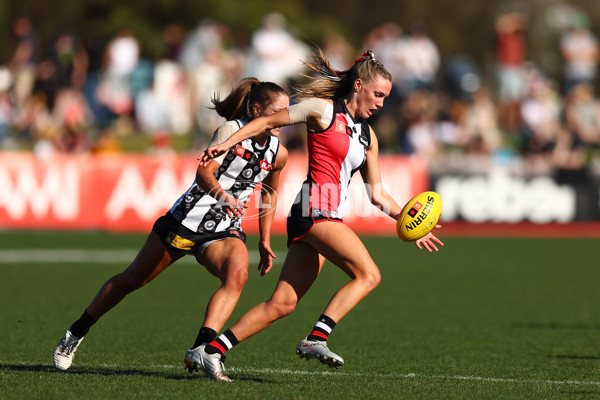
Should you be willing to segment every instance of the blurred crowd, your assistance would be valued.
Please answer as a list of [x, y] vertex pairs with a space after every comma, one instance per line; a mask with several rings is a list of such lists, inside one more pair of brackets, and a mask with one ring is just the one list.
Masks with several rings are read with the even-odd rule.
[[[274, 13], [264, 16], [262, 26], [243, 41], [219, 21], [203, 21], [193, 31], [185, 32], [176, 24], [163, 28], [164, 53], [150, 58], [143, 55], [138, 40], [130, 30], [119, 31], [103, 46], [93, 36], [75, 37], [67, 32], [60, 35], [44, 50], [32, 21], [23, 17], [12, 22], [16, 45], [12, 57], [0, 66], [0, 150], [31, 150], [41, 158], [58, 153], [123, 152], [123, 137], [138, 135], [148, 138], [148, 150], [156, 154], [173, 152], [173, 139], [179, 135], [192, 138], [188, 151], [198, 151], [206, 145], [214, 129], [224, 121], [210, 108], [213, 95], [225, 96], [240, 78], [252, 76], [290, 88], [301, 78], [302, 64], [312, 49], [295, 35], [282, 15]], [[490, 77], [467, 55], [455, 55], [443, 61], [426, 25], [417, 21], [405, 29], [396, 23], [387, 22], [373, 28], [364, 39], [360, 49], [356, 49], [339, 34], [329, 33], [319, 44], [336, 69], [347, 69], [362, 51], [370, 48], [393, 75], [393, 89], [383, 108], [372, 120], [383, 153], [410, 154], [432, 165], [469, 162], [469, 168], [506, 159], [516, 159], [532, 173], [546, 173], [557, 169], [578, 170], [600, 165], [600, 104], [596, 93], [599, 43], [585, 14], [575, 14], [556, 45], [562, 61], [562, 76], [552, 79], [527, 57], [528, 15], [518, 12], [509, 12], [498, 16], [495, 21], [494, 76]], [[299, 129], [288, 128], [282, 137], [291, 151], [303, 151], [305, 137]]]

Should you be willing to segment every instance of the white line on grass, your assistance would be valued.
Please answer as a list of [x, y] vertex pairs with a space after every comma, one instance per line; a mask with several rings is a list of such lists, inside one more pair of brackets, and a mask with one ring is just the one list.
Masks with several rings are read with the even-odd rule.
[[[451, 375], [433, 375], [410, 373], [403, 374], [397, 373], [369, 373], [334, 371], [316, 371], [262, 368], [251, 368], [228, 367], [225, 372], [291, 375], [338, 376], [370, 377], [404, 379], [414, 379], [416, 378], [434, 380], [446, 380], [477, 381], [495, 383], [541, 384], [566, 385], [600, 386], [600, 381], [558, 380], [530, 379], [520, 378], [498, 378], [490, 377]], [[181, 366], [165, 364], [155, 365], [125, 365], [101, 363], [102, 364], [78, 363], [73, 367], [100, 368], [107, 368], [114, 369], [121, 368], [129, 370], [135, 369], [146, 370], [154, 370], [158, 369], [171, 370], [183, 370]], [[24, 366], [39, 366], [39, 363], [25, 362], [20, 361], [14, 362], [4, 360], [0, 360], [0, 366], [13, 364]]]
[[596, 385], [600, 386], [600, 381], [555, 380], [520, 379], [514, 378], [496, 378], [472, 376], [431, 375], [409, 373], [405, 374], [389, 373], [380, 374], [378, 373], [346, 373], [338, 371], [327, 371], [321, 372], [289, 370], [267, 369], [241, 368], [227, 368], [228, 371], [247, 373], [288, 374], [315, 375], [334, 375], [359, 376], [373, 376], [387, 378], [406, 378], [404, 379], [414, 378], [448, 380], [478, 381], [504, 383], [531, 383], [585, 385]]
[[[134, 259], [137, 254], [138, 250], [130, 249], [108, 249], [100, 250], [78, 249], [5, 249], [0, 251], [0, 264], [24, 264], [71, 263], [81, 263], [110, 264], [119, 263], [128, 264]], [[260, 256], [258, 251], [249, 251], [250, 263], [258, 263]], [[194, 257], [188, 256], [181, 259], [178, 263], [198, 264]], [[281, 263], [284, 257], [283, 255], [274, 260], [275, 264]]]

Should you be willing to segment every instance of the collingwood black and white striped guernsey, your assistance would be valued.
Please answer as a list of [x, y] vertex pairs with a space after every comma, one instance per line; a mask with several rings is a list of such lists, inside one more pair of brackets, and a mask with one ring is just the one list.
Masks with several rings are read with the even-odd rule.
[[[251, 139], [247, 139], [234, 146], [228, 151], [215, 175], [221, 187], [234, 197], [246, 204], [256, 185], [264, 180], [274, 166], [279, 146], [279, 140], [275, 137], [269, 136], [266, 144], [262, 146]], [[194, 181], [190, 188], [171, 206], [170, 212], [184, 227], [201, 234], [215, 233], [231, 230], [241, 230], [241, 220], [237, 217], [230, 218], [222, 209], [219, 201], [205, 191]], [[246, 124], [246, 121], [236, 120], [226, 122], [226, 124], [237, 124], [237, 129], [233, 129], [232, 134]]]

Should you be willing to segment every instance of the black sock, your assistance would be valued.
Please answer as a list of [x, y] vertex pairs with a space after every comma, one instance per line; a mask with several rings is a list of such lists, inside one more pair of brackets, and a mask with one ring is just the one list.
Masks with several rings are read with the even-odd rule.
[[69, 329], [72, 335], [76, 336], [78, 338], [83, 338], [87, 334], [91, 327], [96, 321], [94, 318], [89, 315], [86, 309], [79, 319], [73, 323]]
[[322, 314], [311, 332], [306, 339], [313, 341], [326, 341], [329, 335], [336, 324], [333, 320], [326, 315]]
[[217, 332], [210, 328], [206, 327], [202, 327], [199, 332], [194, 344], [192, 348], [195, 348], [205, 343], [209, 343], [214, 340], [217, 336]]
[[210, 342], [205, 348], [206, 354], [213, 354], [218, 353], [222, 356], [230, 349], [239, 343], [239, 342], [233, 333], [228, 329], [216, 339]]

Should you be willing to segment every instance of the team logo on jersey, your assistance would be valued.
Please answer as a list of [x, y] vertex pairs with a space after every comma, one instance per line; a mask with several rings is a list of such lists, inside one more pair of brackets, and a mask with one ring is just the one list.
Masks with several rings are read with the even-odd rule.
[[233, 153], [236, 155], [248, 161], [250, 161], [252, 158], [253, 153], [242, 146], [238, 145], [234, 148]]
[[271, 171], [271, 170], [273, 166], [272, 164], [264, 160], [261, 160], [260, 163], [260, 168], [268, 172]]
[[174, 247], [183, 250], [191, 250], [192, 248], [195, 244], [195, 242], [191, 241], [180, 236], [172, 232], [168, 232], [170, 233], [167, 236], [167, 242], [171, 244]]
[[408, 215], [409, 215], [413, 218], [417, 215], [419, 211], [423, 206], [420, 202], [415, 202], [415, 203], [411, 209], [409, 210]]
[[238, 156], [243, 157], [244, 153], [246, 150], [245, 148], [239, 145], [236, 145], [235, 149], [234, 147], [234, 154], [236, 154]]
[[347, 129], [347, 127], [345, 123], [339, 120], [336, 120], [335, 123], [335, 131], [342, 133], [346, 133]]

